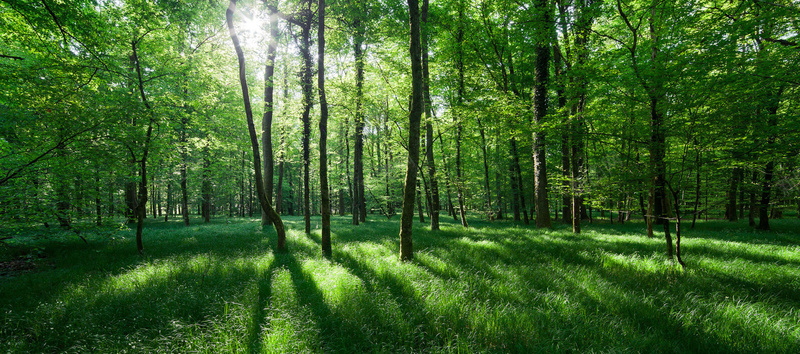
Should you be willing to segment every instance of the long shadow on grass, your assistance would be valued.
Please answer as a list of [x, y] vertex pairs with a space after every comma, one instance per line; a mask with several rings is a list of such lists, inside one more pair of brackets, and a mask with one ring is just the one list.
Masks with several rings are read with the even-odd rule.
[[[289, 271], [292, 283], [295, 289], [300, 303], [308, 306], [315, 321], [320, 330], [319, 347], [314, 349], [326, 352], [331, 351], [340, 351], [346, 348], [354, 352], [364, 351], [369, 348], [369, 340], [359, 328], [353, 326], [352, 321], [346, 321], [340, 314], [333, 312], [326, 302], [323, 293], [316, 282], [309, 273], [303, 270], [302, 263], [294, 254], [305, 254], [314, 258], [320, 253], [320, 248], [312, 249], [300, 243], [295, 242], [289, 245], [293, 249], [289, 252], [276, 254], [275, 267], [284, 268]], [[319, 244], [319, 240], [308, 234], [307, 237]]]
[[273, 270], [276, 268], [277, 259], [272, 261], [267, 270], [263, 273], [262, 277], [258, 282], [258, 294], [252, 310], [252, 321], [248, 329], [247, 340], [247, 349], [248, 353], [262, 353], [262, 342], [261, 338], [262, 330], [262, 325], [267, 325], [266, 321], [266, 308], [271, 297], [272, 279]]

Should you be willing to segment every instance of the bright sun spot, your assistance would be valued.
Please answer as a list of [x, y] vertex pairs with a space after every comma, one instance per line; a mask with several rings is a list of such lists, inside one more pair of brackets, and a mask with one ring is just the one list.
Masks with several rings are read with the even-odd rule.
[[241, 38], [242, 45], [246, 48], [251, 50], [259, 48], [265, 32], [264, 28], [265, 22], [257, 16], [250, 17], [246, 16], [241, 16], [241, 21], [237, 24], [239, 28], [239, 35]]

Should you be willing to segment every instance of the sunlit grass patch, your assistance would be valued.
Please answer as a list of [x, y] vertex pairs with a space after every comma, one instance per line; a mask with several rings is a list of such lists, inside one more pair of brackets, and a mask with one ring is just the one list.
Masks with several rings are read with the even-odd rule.
[[697, 232], [686, 232], [683, 242], [686, 269], [665, 257], [662, 237], [647, 238], [641, 224], [587, 226], [583, 234], [575, 235], [565, 225], [544, 231], [519, 225], [475, 221], [469, 230], [446, 222], [441, 231], [432, 232], [417, 224], [414, 230], [415, 259], [411, 262], [398, 261], [397, 222], [373, 222], [352, 227], [349, 218], [334, 217], [334, 253], [329, 260], [321, 256], [319, 229], [306, 236], [301, 218], [287, 218], [289, 253], [274, 253], [275, 231], [261, 230], [258, 218], [222, 220], [185, 227], [178, 223], [147, 224], [144, 257], [137, 256], [130, 233], [114, 238], [89, 236], [90, 244], [61, 238], [42, 247], [50, 266], [0, 282], [0, 346], [12, 352], [388, 352], [796, 352], [800, 347], [800, 279], [797, 249], [798, 234], [784, 229], [779, 237], [746, 238], [748, 230], [700, 225]]

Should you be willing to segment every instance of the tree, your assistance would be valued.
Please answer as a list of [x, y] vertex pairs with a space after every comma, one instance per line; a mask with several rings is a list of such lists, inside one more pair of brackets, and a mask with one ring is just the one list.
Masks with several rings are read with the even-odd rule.
[[278, 237], [277, 242], [277, 249], [280, 251], [286, 251], [285, 234], [285, 230], [282, 220], [272, 207], [265, 190], [261, 170], [261, 162], [257, 135], [255, 129], [246, 78], [246, 74], [244, 54], [241, 48], [238, 37], [233, 24], [233, 16], [236, 9], [236, 0], [230, 0], [229, 5], [226, 11], [226, 22], [232, 42], [234, 46], [238, 60], [239, 72], [239, 79], [241, 87], [248, 128], [253, 152], [256, 186], [257, 193], [262, 210], [270, 215]]
[[320, 154], [320, 158], [319, 162], [321, 202], [322, 226], [321, 245], [323, 254], [327, 257], [330, 257], [332, 252], [331, 245], [331, 232], [330, 217], [331, 211], [328, 181], [327, 138], [328, 106], [325, 93], [325, 65], [324, 61], [325, 55], [325, 0], [319, 0], [318, 19], [318, 82], [320, 106], [320, 120], [319, 124], [320, 136], [319, 146]]
[[411, 61], [412, 83], [412, 95], [409, 102], [408, 154], [406, 168], [406, 174], [403, 192], [403, 204], [401, 218], [400, 243], [400, 260], [407, 261], [413, 259], [412, 227], [413, 221], [415, 188], [419, 163], [420, 125], [423, 107], [423, 94], [422, 90], [423, 76], [421, 58], [419, 0], [408, 0], [409, 14], [410, 38], [409, 50]]
[[533, 134], [533, 146], [532, 150], [534, 169], [536, 220], [536, 227], [552, 227], [549, 210], [547, 171], [545, 144], [546, 133], [541, 129], [547, 114], [548, 104], [549, 62], [550, 58], [550, 36], [552, 32], [552, 23], [550, 13], [550, 7], [546, 0], [536, 0], [535, 6], [537, 29], [535, 33], [535, 62], [534, 71], [535, 81], [533, 101], [534, 122], [537, 126]]

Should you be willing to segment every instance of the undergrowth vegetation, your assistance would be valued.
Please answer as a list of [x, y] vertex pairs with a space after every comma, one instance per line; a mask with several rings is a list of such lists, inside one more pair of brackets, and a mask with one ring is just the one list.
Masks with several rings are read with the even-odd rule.
[[414, 231], [415, 261], [407, 263], [398, 262], [398, 221], [374, 221], [358, 226], [349, 225], [349, 218], [333, 218], [333, 258], [321, 257], [319, 231], [305, 236], [301, 219], [288, 217], [288, 253], [275, 253], [275, 232], [261, 231], [257, 219], [214, 219], [210, 224], [150, 221], [145, 230], [145, 257], [137, 256], [132, 230], [83, 232], [86, 243], [72, 233], [57, 233], [33, 227], [21, 231], [10, 245], [0, 248], [0, 262], [23, 261], [32, 266], [0, 277], [0, 347], [10, 352], [566, 352], [747, 352], [800, 353], [800, 226], [797, 220], [773, 220], [773, 232], [755, 232], [742, 223], [701, 222], [695, 230], [684, 231], [683, 250], [686, 269], [666, 259], [663, 238], [645, 238], [641, 222], [622, 225], [594, 224], [575, 236], [566, 226], [544, 231], [503, 222], [487, 223], [473, 221], [469, 230], [446, 222], [438, 233], [418, 225]]

